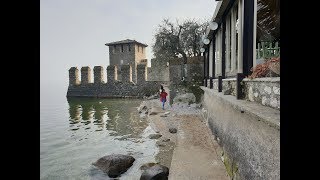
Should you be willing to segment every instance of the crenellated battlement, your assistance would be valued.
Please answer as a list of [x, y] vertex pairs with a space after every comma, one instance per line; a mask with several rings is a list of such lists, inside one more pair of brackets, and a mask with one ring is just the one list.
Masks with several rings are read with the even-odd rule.
[[132, 81], [132, 69], [131, 65], [122, 65], [121, 68], [122, 72], [121, 76], [122, 74], [122, 82], [125, 83], [131, 83]]
[[71, 67], [69, 70], [69, 85], [78, 85], [80, 84], [79, 75], [79, 69], [78, 71], [77, 67]]
[[[73, 96], [86, 97], [142, 97], [146, 95], [151, 95], [158, 92], [160, 85], [167, 82], [159, 81], [147, 81], [147, 64], [138, 64], [135, 70], [137, 73], [137, 83], [133, 82], [133, 69], [131, 65], [123, 65], [119, 66], [121, 69], [121, 81], [118, 80], [118, 66], [116, 65], [110, 65], [105, 69], [102, 66], [94, 66], [93, 71], [93, 82], [91, 78], [92, 74], [91, 68], [87, 66], [81, 67], [81, 81], [79, 78], [79, 71], [77, 67], [71, 67], [69, 70], [69, 85], [67, 95], [69, 97]], [[104, 79], [105, 70], [107, 75], [107, 80]]]
[[101, 66], [94, 66], [94, 83], [98, 83], [99, 84], [104, 83], [104, 78], [103, 67]]
[[91, 68], [87, 66], [83, 67], [81, 69], [81, 84], [87, 84], [92, 83], [91, 80], [91, 75], [90, 77], [91, 73]]
[[[76, 67], [71, 67], [69, 70], [69, 84], [67, 93], [67, 97], [112, 97], [110, 98], [119, 97], [140, 97], [152, 95], [158, 92], [161, 84], [168, 83], [168, 81], [148, 81], [147, 69], [148, 60], [146, 57], [146, 52], [145, 48], [149, 45], [133, 40], [128, 39], [104, 44], [109, 47], [109, 66], [105, 68], [102, 66], [93, 66], [93, 77], [91, 68], [87, 66], [82, 67], [79, 69]], [[160, 67], [154, 66], [154, 68], [158, 68], [163, 69]], [[159, 80], [159, 78], [152, 78], [155, 80]], [[79, 70], [81, 74], [81, 78], [80, 79]], [[105, 75], [107, 76], [105, 80]]]
[[144, 64], [138, 64], [137, 67], [137, 75], [138, 73], [137, 80], [137, 84], [141, 84], [145, 82], [146, 80], [147, 82], [147, 74], [148, 74], [147, 70], [147, 66]]
[[107, 68], [107, 82], [110, 83], [115, 83], [113, 82], [118, 81], [118, 70], [117, 65], [109, 65]]
[[[94, 84], [98, 84], [111, 83], [118, 82], [118, 66], [116, 65], [111, 65], [106, 68], [107, 80], [108, 81], [105, 81], [104, 76], [104, 70], [103, 66], [94, 66], [93, 71], [93, 78], [94, 76], [93, 82], [91, 78], [92, 76], [92, 72], [91, 68], [87, 66], [81, 67], [81, 81], [79, 78], [79, 71], [77, 67], [71, 67], [69, 70], [69, 85], [77, 85]], [[120, 67], [122, 71], [121, 76], [122, 74], [122, 83], [133, 83], [132, 78], [132, 66], [130, 65], [121, 65]], [[146, 82], [147, 80], [147, 65], [145, 64], [141, 64], [137, 65], [137, 74], [139, 81], [137, 84]]]

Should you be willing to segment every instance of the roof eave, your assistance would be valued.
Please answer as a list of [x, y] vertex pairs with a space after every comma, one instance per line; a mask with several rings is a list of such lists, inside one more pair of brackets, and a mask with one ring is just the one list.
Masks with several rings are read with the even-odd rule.
[[117, 42], [107, 43], [104, 45], [109, 46], [114, 45], [127, 44], [131, 43], [135, 44], [139, 44], [143, 46], [148, 47], [148, 45], [135, 41], [131, 42], [128, 42], [116, 43]]
[[[220, 22], [225, 10], [226, 10], [227, 7], [230, 2], [230, 0], [222, 0], [224, 1], [219, 1], [217, 2], [215, 10], [211, 19], [211, 21], [218, 23]], [[213, 35], [214, 31], [215, 30], [208, 29], [206, 32], [206, 36], [209, 37]], [[219, 25], [220, 27], [220, 24]]]

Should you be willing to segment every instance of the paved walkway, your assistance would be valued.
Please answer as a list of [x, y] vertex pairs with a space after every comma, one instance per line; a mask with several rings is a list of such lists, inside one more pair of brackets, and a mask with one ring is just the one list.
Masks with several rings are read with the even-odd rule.
[[186, 115], [176, 116], [178, 123], [177, 139], [177, 143], [173, 153], [170, 170], [169, 179], [176, 180], [196, 179], [211, 180], [226, 180], [230, 179], [227, 175], [225, 167], [220, 157], [216, 152], [215, 147], [208, 130], [208, 127], [203, 123], [199, 117], [195, 116]]
[[[171, 163], [170, 167], [169, 180], [228, 180], [230, 179], [227, 174], [226, 169], [220, 157], [216, 152], [217, 144], [212, 137], [209, 129], [198, 115], [174, 115], [178, 113], [171, 110], [170, 106], [166, 109], [162, 111], [160, 102], [155, 101], [152, 103], [153, 111], [158, 113], [149, 117], [152, 122], [155, 129], [166, 138], [170, 138], [176, 145], [173, 151]], [[176, 134], [172, 134], [168, 132], [169, 127], [174, 127], [178, 130]], [[164, 112], [171, 112], [167, 117], [162, 117]], [[165, 87], [166, 91], [169, 92], [166, 86]]]

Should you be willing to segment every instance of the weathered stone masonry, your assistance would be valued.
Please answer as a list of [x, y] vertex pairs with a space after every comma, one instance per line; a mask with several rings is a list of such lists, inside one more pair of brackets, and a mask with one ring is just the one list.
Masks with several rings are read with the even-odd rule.
[[106, 97], [135, 97], [139, 98], [140, 97], [152, 95], [158, 92], [161, 84], [166, 83], [162, 81], [147, 81], [147, 68], [145, 64], [141, 64], [137, 66], [137, 83], [132, 82], [132, 67], [129, 65], [121, 65], [122, 73], [122, 81], [119, 81], [117, 75], [117, 66], [111, 65], [107, 67], [107, 83], [104, 82], [103, 71], [103, 66], [94, 66], [94, 82], [91, 82], [90, 75], [91, 71], [90, 67], [81, 67], [81, 82], [79, 79], [78, 72], [79, 70], [75, 67], [71, 67], [69, 70], [69, 85], [67, 95], [67, 97]]
[[94, 82], [99, 83], [104, 83], [103, 80], [104, 79], [103, 74], [103, 67], [99, 66], [95, 66], [94, 69]]
[[[268, 106], [280, 110], [280, 77], [264, 77], [266, 78], [261, 78], [249, 79], [247, 78], [243, 79], [242, 83], [244, 99], [253, 102], [257, 102], [265, 106]], [[236, 96], [236, 78], [230, 78], [226, 79], [222, 79], [222, 91], [224, 95], [231, 95]], [[213, 79], [213, 88], [214, 90], [218, 90], [218, 79]], [[208, 79], [208, 83], [209, 85], [209, 81]]]
[[69, 70], [69, 85], [76, 85], [80, 84], [79, 77], [79, 70], [75, 67], [71, 67]]
[[[146, 54], [146, 50], [144, 49], [148, 46], [147, 45], [134, 40], [126, 39], [127, 40], [118, 41], [105, 44], [105, 45], [109, 47], [109, 57], [110, 65], [117, 65], [118, 67], [117, 71], [118, 75], [118, 80], [122, 80], [121, 78], [128, 75], [127, 74], [126, 72], [122, 72], [122, 66], [120, 65], [129, 65], [131, 66], [132, 76], [132, 81], [136, 83], [137, 79], [137, 74], [136, 70], [138, 64], [147, 64]], [[122, 73], [126, 74], [123, 76]]]

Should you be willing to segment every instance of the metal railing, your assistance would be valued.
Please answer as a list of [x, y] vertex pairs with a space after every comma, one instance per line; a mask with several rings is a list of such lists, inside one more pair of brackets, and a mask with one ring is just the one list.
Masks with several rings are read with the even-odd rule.
[[273, 43], [271, 42], [259, 42], [256, 51], [256, 58], [258, 59], [262, 58], [267, 59], [273, 57], [279, 57], [280, 55], [280, 47], [278, 42]]

